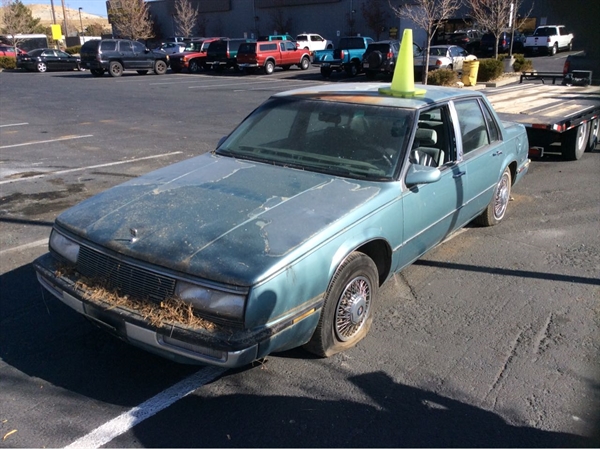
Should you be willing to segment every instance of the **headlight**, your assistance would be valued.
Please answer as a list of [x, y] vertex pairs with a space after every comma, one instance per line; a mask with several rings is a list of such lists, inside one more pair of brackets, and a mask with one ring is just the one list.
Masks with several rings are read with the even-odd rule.
[[70, 239], [57, 232], [53, 230], [50, 237], [50, 247], [59, 254], [64, 257], [68, 260], [74, 263], [77, 263], [80, 245], [76, 243]]
[[182, 281], [178, 281], [176, 286], [175, 293], [178, 298], [192, 304], [197, 310], [228, 319], [241, 320], [243, 317], [245, 300], [245, 296], [243, 296], [211, 289], [194, 284]]

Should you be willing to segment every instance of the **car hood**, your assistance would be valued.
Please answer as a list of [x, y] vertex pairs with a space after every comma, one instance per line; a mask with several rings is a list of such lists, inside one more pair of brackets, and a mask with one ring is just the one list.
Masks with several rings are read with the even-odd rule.
[[295, 259], [347, 225], [343, 219], [354, 211], [353, 220], [367, 213], [367, 202], [380, 192], [379, 184], [346, 179], [333, 176], [207, 154], [163, 168], [135, 179], [86, 200], [63, 213], [57, 219], [57, 225], [86, 240], [139, 260], [214, 281], [243, 286], [249, 286], [283, 268]]

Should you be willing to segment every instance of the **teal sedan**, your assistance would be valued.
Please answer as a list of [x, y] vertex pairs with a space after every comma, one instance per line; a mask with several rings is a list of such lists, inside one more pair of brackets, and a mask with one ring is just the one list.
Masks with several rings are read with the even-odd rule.
[[152, 172], [93, 197], [59, 215], [50, 236], [49, 253], [34, 261], [40, 283], [60, 300], [105, 329], [139, 347], [177, 361], [231, 367], [244, 366], [271, 353], [302, 346], [318, 356], [327, 357], [356, 345], [368, 332], [375, 315], [378, 290], [385, 281], [471, 221], [487, 226], [499, 224], [506, 214], [512, 187], [521, 180], [528, 168], [528, 139], [523, 125], [501, 121], [484, 95], [476, 91], [428, 86], [425, 94], [405, 97], [389, 95], [381, 82], [310, 87], [274, 95], [249, 115], [214, 151]]

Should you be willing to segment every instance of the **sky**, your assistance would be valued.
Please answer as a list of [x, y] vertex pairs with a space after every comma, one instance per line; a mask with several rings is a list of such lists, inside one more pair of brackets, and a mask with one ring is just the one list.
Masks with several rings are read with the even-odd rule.
[[[98, 15], [107, 18], [106, 1], [104, 0], [64, 0], [65, 6], [66, 7], [76, 10], [80, 7], [87, 13]], [[51, 0], [21, 0], [23, 4], [27, 5], [30, 4], [38, 4], [51, 5]], [[54, 0], [54, 8], [61, 8], [62, 6], [61, 0]]]

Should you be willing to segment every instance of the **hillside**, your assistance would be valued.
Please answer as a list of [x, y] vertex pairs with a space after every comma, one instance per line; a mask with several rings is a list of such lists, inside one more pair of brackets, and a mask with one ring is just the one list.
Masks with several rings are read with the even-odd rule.
[[[84, 9], [81, 12], [81, 22], [78, 9], [65, 8], [69, 28], [73, 27], [79, 30], [82, 22], [84, 28], [92, 24], [97, 23], [106, 28], [110, 27], [107, 18], [100, 16], [86, 13]], [[50, 5], [34, 4], [30, 5], [26, 5], [32, 12], [32, 16], [35, 18], [39, 18], [42, 25], [51, 25], [53, 22], [52, 13], [52, 9]], [[55, 2], [55, 6], [54, 9], [57, 23], [62, 23], [63, 19], [63, 10], [59, 2]]]

